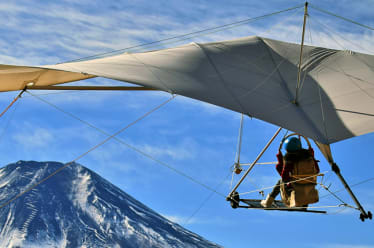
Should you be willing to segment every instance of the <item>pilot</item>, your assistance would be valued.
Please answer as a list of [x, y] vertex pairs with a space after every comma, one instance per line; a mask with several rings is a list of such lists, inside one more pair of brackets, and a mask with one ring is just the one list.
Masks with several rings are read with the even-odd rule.
[[319, 174], [319, 168], [317, 162], [314, 158], [314, 152], [312, 148], [307, 149], [303, 149], [300, 139], [295, 137], [290, 137], [284, 142], [286, 153], [284, 157], [281, 151], [276, 155], [278, 161], [276, 165], [276, 169], [279, 174], [281, 178], [274, 187], [271, 193], [267, 195], [266, 199], [261, 201], [261, 205], [265, 208], [269, 208], [272, 204], [275, 199], [280, 192], [281, 184], [285, 184], [285, 194], [289, 197], [293, 189], [290, 182], [294, 179], [291, 177], [295, 169], [295, 165], [299, 165], [301, 161], [311, 161], [312, 165], [304, 163], [304, 166], [313, 166], [313, 174]]

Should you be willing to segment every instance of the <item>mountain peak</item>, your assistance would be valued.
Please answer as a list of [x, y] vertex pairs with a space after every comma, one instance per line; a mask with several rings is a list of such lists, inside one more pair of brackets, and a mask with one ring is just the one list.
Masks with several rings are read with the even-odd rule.
[[[0, 247], [38, 247], [42, 246], [55, 247], [220, 247], [170, 221], [153, 211], [89, 169], [77, 163], [73, 163], [51, 178], [10, 204], [0, 210]], [[17, 161], [0, 169], [0, 205], [65, 165], [58, 162]]]

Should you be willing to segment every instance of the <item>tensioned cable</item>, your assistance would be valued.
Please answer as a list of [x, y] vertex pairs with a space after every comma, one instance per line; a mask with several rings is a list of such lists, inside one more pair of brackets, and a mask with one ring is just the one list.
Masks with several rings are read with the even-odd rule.
[[[344, 45], [343, 45], [334, 38], [332, 34], [334, 34], [342, 38], [337, 32], [335, 32], [326, 25], [318, 20], [318, 19], [313, 17], [313, 18], [314, 19], [310, 18], [310, 24], [313, 21], [317, 22], [317, 23], [320, 27], [324, 27], [328, 32], [327, 31], [326, 34], [326, 35], [332, 39], [335, 43], [343, 49], [346, 49]], [[347, 41], [349, 40], [345, 39], [343, 39]], [[320, 32], [323, 34], [324, 32]], [[323, 30], [322, 28], [321, 30]]]
[[336, 215], [341, 213], [347, 210], [349, 208], [343, 208], [337, 211], [333, 212], [326, 213], [328, 214], [326, 215]]
[[310, 44], [313, 44], [313, 42], [311, 30], [311, 24], [310, 26], [311, 21], [310, 14], [309, 15], [309, 21], [307, 22], [309, 34], [310, 42]]
[[[267, 77], [256, 85], [255, 87], [248, 91], [243, 94], [244, 95], [239, 96], [239, 100], [240, 99], [244, 97], [248, 97], [249, 94], [251, 94], [268, 81], [275, 72], [278, 72], [279, 74], [279, 67], [287, 60], [286, 57], [290, 51], [290, 49], [289, 47], [285, 49], [285, 56], [283, 56], [283, 58], [277, 65], [273, 57], [273, 61], [274, 67], [275, 67]], [[288, 103], [285, 105], [289, 105], [290, 104], [289, 99], [285, 99], [285, 101]], [[282, 83], [285, 81], [283, 79], [280, 75]], [[296, 13], [295, 11], [294, 16]], [[271, 53], [270, 56], [271, 58]], [[304, 5], [303, 6], [304, 8]]]
[[[374, 85], [374, 83], [357, 77], [353, 75], [351, 75], [346, 72], [337, 70], [326, 65], [325, 64], [325, 68], [342, 75], [346, 76], [346, 77], [355, 79], [369, 84]], [[338, 111], [348, 112], [356, 114], [366, 115], [369, 116], [373, 116], [373, 114], [367, 113], [354, 112], [354, 111], [339, 109], [335, 109]], [[303, 104], [303, 106], [308, 106], [314, 104], [319, 103], [319, 100], [315, 101], [312, 101], [308, 103]], [[338, 96], [341, 97], [345, 95], [343, 95]], [[373, 98], [372, 96], [369, 97]]]
[[318, 91], [320, 103], [320, 108], [322, 117], [322, 121], [325, 134], [325, 136], [326, 136], [328, 140], [329, 138], [327, 130], [326, 121], [324, 110], [324, 108], [321, 92], [321, 86], [318, 84], [316, 84], [316, 87], [318, 87]]
[[17, 100], [21, 98], [22, 94], [26, 91], [25, 90], [24, 88], [13, 100], [0, 114], [0, 117], [2, 117], [10, 108]]
[[175, 98], [175, 96], [173, 96], [153, 109], [149, 111], [137, 119], [118, 131], [112, 135], [109, 136], [101, 142], [91, 148], [87, 151], [80, 155], [70, 162], [69, 162], [38, 182], [34, 184], [25, 190], [21, 192], [11, 199], [0, 206], [0, 209], [6, 206], [23, 195], [30, 191], [45, 181], [52, 177], [58, 173], [62, 170], [74, 163], [91, 152], [104, 144], [110, 140], [130, 127], [146, 117], [155, 111], [159, 109]]
[[[324, 27], [328, 32], [327, 34], [331, 39], [335, 41], [335, 43], [343, 49], [346, 49], [346, 47], [333, 37], [332, 34], [334, 34], [341, 38], [341, 39], [346, 41], [355, 46], [360, 47], [360, 48], [369, 52], [371, 53], [373, 52], [369, 50], [344, 38], [339, 33], [335, 32], [326, 25], [325, 24], [318, 21], [318, 19], [314, 18], [309, 18], [310, 22], [307, 23], [311, 23], [312, 20], [317, 22], [319, 25]], [[348, 74], [343, 71], [338, 71], [326, 66], [329, 69], [346, 76], [349, 78], [353, 77], [358, 80], [361, 80], [365, 82], [370, 83], [362, 79], [354, 77], [354, 76]], [[356, 83], [354, 84], [361, 89]], [[366, 113], [357, 113], [360, 114], [364, 114]], [[373, 96], [368, 95], [371, 97]], [[371, 114], [366, 114], [368, 115], [370, 115]]]
[[[362, 92], [369, 97], [373, 99], [374, 99], [374, 96], [370, 94], [366, 91], [357, 83], [351, 78], [353, 77], [350, 77], [348, 73], [338, 64], [337, 65], [338, 72], [340, 70], [343, 75], [346, 75], [351, 83], [352, 84], [353, 84], [358, 88], [359, 88], [361, 92]], [[372, 116], [374, 115], [368, 114], [366, 115], [371, 116]], [[350, 111], [353, 112], [355, 111]], [[360, 113], [363, 114], [365, 113]], [[348, 110], [347, 112], [349, 112]], [[356, 113], [358, 113], [357, 111]]]
[[[321, 183], [318, 184], [322, 187], [342, 203], [339, 207], [342, 206], [348, 207], [356, 209], [357, 208], [353, 207], [345, 202], [335, 194], [337, 192], [333, 192], [328, 189], [328, 187], [327, 187]], [[270, 186], [272, 187], [267, 187], [250, 191], [248, 192], [241, 193], [238, 195], [243, 195], [252, 193], [259, 192], [263, 191], [267, 189], [271, 189], [275, 186]], [[315, 177], [315, 175], [307, 177], [301, 179], [295, 180], [285, 183], [280, 184], [279, 186], [304, 180], [306, 179]], [[330, 171], [327, 171], [322, 173], [323, 175], [329, 172]], [[363, 181], [365, 182], [370, 180], [374, 180], [374, 178], [372, 178], [368, 180]], [[325, 208], [324, 207], [317, 207], [313, 207], [316, 208]], [[350, 186], [353, 187], [353, 186], [354, 185]], [[325, 197], [329, 195], [324, 196]], [[321, 196], [320, 198], [322, 198]]]
[[[159, 160], [129, 144], [128, 144], [122, 140], [117, 137], [113, 137], [113, 139], [133, 150], [146, 157], [164, 166], [175, 172], [180, 175], [205, 188], [216, 193], [217, 194], [222, 196], [226, 198], [227, 197], [223, 194], [214, 190], [214, 189], [207, 185], [197, 180], [181, 171], [180, 171], [168, 164]], [[77, 120], [90, 127], [103, 134], [107, 136], [111, 136], [108, 133], [88, 122], [83, 120], [68, 112], [51, 103], [40, 97], [28, 91], [25, 91], [28, 93], [43, 102], [51, 106], [61, 112], [71, 117], [72, 118]], [[178, 95], [174, 95], [173, 98], [174, 98]]]
[[[374, 180], [374, 177], [370, 178], [369, 178], [354, 184], [348, 186], [352, 187], [351, 188], [362, 184], [367, 182], [370, 181]], [[342, 191], [346, 189], [344, 188], [334, 191], [333, 192], [333, 193], [337, 193]], [[329, 194], [325, 194], [327, 195], [320, 196], [320, 198], [324, 198], [330, 196]]]
[[240, 159], [242, 144], [243, 130], [244, 118], [244, 114], [241, 114], [241, 119], [240, 124], [238, 137], [237, 144], [236, 157], [235, 155], [236, 159], [235, 159], [237, 164], [239, 165], [240, 163]]
[[[210, 62], [220, 78], [221, 78], [221, 81], [225, 87], [225, 88], [229, 89], [226, 86], [226, 82], [223, 78], [220, 72], [216, 67], [212, 60], [210, 58], [207, 53], [204, 53], [207, 57]], [[253, 89], [255, 90], [259, 87], [266, 83], [269, 78], [271, 77], [274, 72], [278, 70], [278, 67], [285, 61], [285, 57], [279, 64], [275, 70], [257, 86]], [[244, 96], [239, 96], [239, 98], [232, 94], [230, 90], [228, 92], [232, 95], [233, 99], [237, 102], [239, 106], [242, 110], [242, 112], [247, 112], [239, 99], [243, 97]], [[260, 60], [268, 54], [264, 53], [264, 55], [260, 56], [250, 63], [255, 66], [255, 68], [259, 70], [260, 72], [264, 72], [256, 66], [256, 62]], [[266, 31], [263, 33], [269, 32], [270, 30], [283, 23], [289, 18], [291, 18], [298, 13], [297, 11], [283, 21]], [[244, 58], [244, 61], [249, 62], [246, 57], [238, 55], [239, 59], [240, 57]], [[196, 44], [201, 48], [203, 52], [204, 50], [204, 49], [200, 44]], [[209, 34], [214, 33], [212, 32], [210, 33], [206, 33]], [[247, 93], [251, 93], [253, 91], [251, 91]]]
[[212, 28], [208, 28], [201, 30], [185, 34], [167, 38], [156, 41], [151, 42], [133, 46], [122, 49], [114, 50], [110, 52], [103, 53], [85, 57], [69, 61], [63, 63], [66, 63], [80, 61], [84, 60], [91, 59], [117, 53], [124, 52], [131, 49], [148, 46], [151, 45], [175, 39], [184, 38], [188, 36], [199, 34], [201, 34], [208, 31], [216, 30], [221, 31], [223, 30], [232, 28], [237, 26], [246, 24], [250, 22], [258, 20], [274, 15], [282, 13], [303, 7], [305, 5], [300, 5], [293, 7], [283, 10], [271, 13], [256, 17], [243, 20], [224, 25], [218, 26]]
[[[291, 18], [297, 14], [299, 12], [295, 12], [285, 20], [279, 23], [267, 30], [260, 34], [261, 35], [262, 35], [269, 32], [276, 27], [284, 23], [287, 19]], [[258, 17], [242, 21], [239, 23], [246, 21], [248, 21], [245, 24], [249, 22], [250, 20], [254, 21], [258, 19], [267, 17], [269, 15], [270, 17], [271, 13], [267, 15]], [[71, 91], [65, 91], [63, 92], [56, 92], [41, 94], [37, 94], [40, 95], [61, 94], [64, 93], [73, 92]], [[70, 61], [69, 61], [65, 63], [72, 62], [87, 59], [91, 57], [100, 56], [100, 54], [88, 57]], [[200, 36], [198, 35], [194, 36], [191, 36], [184, 39], [181, 39], [177, 41], [171, 42], [169, 43], [173, 43], [189, 39]], [[212, 32], [201, 34], [201, 36], [206, 35], [225, 30], [225, 29], [221, 29], [220, 30]], [[226, 24], [229, 25], [233, 25], [226, 29], [238, 27], [239, 26], [244, 24], [239, 24], [235, 25], [231, 24]], [[291, 10], [297, 9], [297, 7], [294, 7], [287, 10]], [[130, 48], [121, 49], [123, 50], [130, 49], [134, 47], [128, 47]], [[162, 42], [163, 40], [160, 41], [152, 42], [153, 45], [153, 43]], [[262, 58], [262, 57], [258, 57], [257, 60], [263, 59]], [[144, 45], [139, 45], [139, 47], [145, 45], [149, 45], [147, 44], [142, 44]], [[303, 6], [299, 6], [300, 9]], [[278, 14], [278, 12], [275, 12], [275, 14]], [[192, 34], [197, 33], [195, 32], [193, 33], [189, 33]], [[170, 44], [168, 43], [162, 43], [165, 44]], [[252, 63], [255, 64], [255, 61]], [[283, 11], [279, 12], [279, 13], [283, 13], [281, 12]], [[171, 39], [173, 38], [169, 38], [167, 39]], [[82, 92], [83, 91], [78, 91], [80, 92]], [[288, 11], [286, 10], [284, 10], [284, 11]], [[73, 91], [76, 92], [78, 92], [77, 91]], [[201, 31], [196, 31], [199, 32]], [[188, 35], [190, 34], [185, 34]], [[120, 51], [122, 50], [117, 50]], [[114, 50], [113, 53], [115, 52]]]
[[[246, 92], [240, 96], [238, 97], [240, 98], [247, 97], [248, 99], [248, 95], [249, 95], [255, 92], [255, 91], [266, 83], [268, 82], [268, 81], [272, 76], [275, 72], [279, 72], [279, 70], [278, 68], [287, 60], [285, 55], [283, 58], [275, 67], [266, 78], [261, 81], [254, 87]], [[288, 49], [286, 55], [288, 55], [289, 50]], [[275, 61], [273, 61], [274, 63], [275, 65]]]
[[[247, 22], [242, 24], [240, 24], [234, 25], [227, 28], [225, 28], [204, 33], [195, 35], [194, 36], [190, 36], [173, 41], [167, 42], [163, 42], [162, 45], [165, 45], [177, 43], [182, 41], [189, 40], [194, 38], [201, 37], [216, 33], [230, 29], [231, 29], [250, 23], [250, 21]], [[283, 21], [281, 22], [259, 34], [259, 36], [260, 36], [269, 32], [273, 29], [279, 25], [286, 21]], [[154, 47], [158, 47], [161, 45], [155, 44], [151, 45], [153, 46], [148, 46], [147, 49], [149, 49]], [[139, 52], [143, 50], [139, 48], [139, 49], [132, 50], [131, 52]], [[298, 13], [297, 10], [295, 13], [285, 19], [286, 20], [292, 17]], [[259, 19], [256, 19], [252, 21], [255, 21]]]
[[[264, 84], [268, 82], [268, 81], [276, 71], [277, 72], [279, 73], [279, 67], [287, 60], [286, 57], [289, 53], [290, 51], [290, 47], [289, 47], [284, 50], [285, 54], [283, 57], [283, 58], [277, 65], [276, 62], [273, 57], [273, 63], [275, 68], [270, 72], [270, 74], [266, 73], [268, 74], [267, 77], [257, 84], [255, 87], [248, 91], [243, 94], [244, 95], [239, 96], [239, 100], [240, 99], [244, 97], [248, 97], [249, 94], [251, 94]], [[272, 55], [268, 53], [264, 53], [264, 55], [260, 58], [262, 59], [263, 57], [268, 56], [272, 57]], [[287, 105], [290, 104], [289, 99], [284, 99], [287, 103]], [[298, 12], [296, 12], [290, 17], [292, 17]], [[281, 78], [282, 83], [284, 81], [282, 77]], [[256, 59], [259, 60], [261, 60], [260, 59]]]
[[[230, 170], [232, 170], [232, 172], [229, 172], [232, 174], [230, 184], [230, 189], [231, 191], [233, 187], [234, 177], [236, 173], [235, 172], [235, 164], [230, 167]], [[250, 177], [247, 181], [248, 182], [254, 186], [256, 188], [260, 187], [259, 186], [255, 184], [254, 180], [252, 181]], [[263, 163], [256, 163], [256, 165], [263, 165], [276, 164], [273, 162], [267, 162]], [[264, 196], [264, 191], [259, 191], [258, 193], [263, 196]], [[242, 169], [241, 167], [241, 172], [246, 172], [247, 169]], [[253, 165], [250, 163], [246, 164], [239, 164], [242, 165]]]
[[[216, 190], [220, 185], [220, 184], [214, 189], [213, 189], [208, 186], [202, 184], [189, 176], [185, 175], [185, 174], [180, 172], [168, 165], [156, 159], [155, 159], [141, 151], [135, 148], [135, 150], [134, 148], [115, 137], [112, 137], [121, 143], [126, 145], [127, 146], [155, 161], [163, 165], [168, 167], [168, 168], [173, 170], [179, 174], [186, 177], [191, 180], [212, 191], [212, 194], [208, 196], [208, 197], [199, 207], [191, 216], [187, 221], [186, 223], [201, 209], [206, 202], [207, 201], [212, 197], [213, 193], [216, 193], [221, 196], [226, 197], [222, 194], [221, 194]], [[109, 135], [108, 134], [92, 125], [82, 120], [63, 110], [54, 105], [35, 95], [35, 97], [63, 112], [74, 118], [107, 135]], [[374, 180], [374, 178], [373, 178], [366, 180], [357, 184], [356, 185], [366, 182], [372, 180]], [[254, 191], [243, 193], [244, 194], [260, 191], [262, 189]], [[324, 207], [317, 207], [319, 208], [334, 207], [332, 206], [326, 206]], [[342, 205], [347, 206], [345, 203]], [[353, 184], [352, 187], [355, 186]]]
[[[330, 194], [338, 200], [344, 205], [346, 206], [353, 207], [349, 205], [345, 202], [338, 196], [334, 193], [335, 192], [330, 191], [330, 189], [321, 183], [320, 186], [321, 184], [322, 188], [329, 192]], [[354, 208], [357, 209], [359, 208]]]
[[[301, 95], [302, 91], [305, 81], [307, 75], [309, 75], [308, 71], [308, 67], [306, 67], [302, 70], [303, 76], [299, 89], [299, 95]], [[307, 15], [308, 21], [306, 22], [308, 26], [309, 35], [310, 35], [309, 39], [310, 37], [310, 42], [312, 45], [312, 36], [310, 26], [311, 20], [310, 22], [311, 18], [311, 17], [309, 13], [308, 12], [308, 17]], [[306, 55], [307, 58], [311, 56], [310, 55], [312, 51], [313, 50], [309, 50], [309, 51]]]
[[[240, 65], [244, 66], [244, 70], [246, 71], [249, 69], [245, 66], [247, 65], [254, 66], [255, 69], [261, 73], [265, 74], [269, 74], [257, 66], [259, 60], [260, 61], [266, 56], [268, 56], [267, 52], [262, 54], [264, 55], [256, 57], [255, 59], [251, 61], [246, 57], [242, 55], [237, 55], [236, 53], [235, 57], [242, 58], [243, 58], [242, 64]], [[289, 19], [294, 17], [298, 12], [299, 11], [295, 11], [294, 13], [286, 18], [282, 21], [273, 26], [272, 26], [267, 30], [266, 30], [258, 35], [259, 36], [261, 36], [265, 34], [270, 32], [270, 31], [283, 24]], [[211, 33], [206, 33], [209, 34]]]
[[310, 7], [316, 10], [324, 13], [338, 18], [357, 25], [373, 31], [374, 31], [374, 28], [364, 24], [362, 24], [353, 20], [343, 17], [328, 11], [322, 9], [317, 7], [312, 4], [309, 4]]
[[[238, 166], [240, 166], [239, 162], [240, 158], [241, 142], [242, 137], [243, 121], [243, 114], [242, 117], [239, 132], [238, 144], [237, 148], [238, 150], [236, 156], [236, 158]], [[233, 98], [238, 101], [240, 108], [241, 106], [243, 113], [244, 107], [241, 103], [239, 99], [237, 99], [233, 94]], [[265, 33], [269, 31], [276, 26], [281, 24], [282, 23], [286, 21], [284, 19], [284, 21], [279, 23], [273, 27], [269, 29], [270, 30], [263, 32]], [[264, 81], [260, 83], [260, 86], [265, 82], [269, 79], [267, 78], [266, 77]], [[284, 60], [280, 62], [276, 69], [282, 64]], [[209, 59], [213, 66], [215, 68], [213, 61]], [[234, 175], [233, 173], [231, 183], [233, 182]], [[297, 12], [294, 13], [294, 14], [289, 17], [290, 18], [294, 16]], [[265, 56], [266, 56], [266, 52], [262, 57], [261, 55], [261, 59]], [[222, 78], [219, 72], [217, 70], [217, 72], [221, 78]], [[275, 69], [271, 74], [270, 76], [276, 71]], [[244, 97], [242, 96], [238, 97], [240, 98]], [[259, 87], [259, 86], [256, 86], [256, 88]], [[222, 81], [225, 82], [225, 80]], [[230, 188], [232, 186], [231, 184]], [[259, 60], [260, 60], [260, 59], [256, 59]]]
[[[334, 193], [336, 192], [331, 192], [326, 186], [321, 183], [318, 183], [333, 196], [341, 202], [343, 204], [331, 206], [319, 206], [307, 207], [310, 208], [316, 209], [319, 208], [326, 208], [341, 207], [345, 207], [352, 208], [357, 210], [358, 209], [350, 205], [345, 202]], [[268, 187], [251, 191], [242, 193], [238, 194], [241, 195], [257, 192], [258, 192], [262, 191], [266, 189], [270, 189], [274, 187], [275, 186], [270, 186], [272, 187]], [[295, 180], [285, 183], [280, 184], [279, 187], [282, 185], [289, 184], [287, 183], [292, 183], [304, 180], [310, 178], [315, 177], [315, 175], [307, 177], [301, 179]], [[325, 174], [329, 171], [327, 171], [321, 174]], [[260, 209], [267, 209], [265, 208], [257, 208]], [[365, 180], [365, 182], [367, 181], [369, 180]], [[304, 207], [299, 207], [302, 208]], [[372, 179], [374, 179], [373, 177]], [[296, 206], [295, 208], [297, 208]]]
[[13, 108], [12, 112], [11, 112], [9, 117], [0, 135], [0, 141], [1, 141], [5, 134], [11, 122], [12, 121], [18, 106], [19, 102], [20, 101], [17, 101]]
[[[352, 208], [357, 210], [357, 208], [350, 205], [346, 203], [340, 198], [335, 194], [337, 193], [344, 190], [344, 188], [333, 192], [328, 189], [328, 187], [327, 187], [322, 184], [320, 184], [323, 188], [329, 192], [331, 194], [329, 194], [319, 197], [320, 199], [331, 195], [338, 199], [338, 200], [343, 203], [337, 206], [330, 206], [331, 207], [343, 207], [341, 206]], [[241, 193], [238, 195], [243, 195], [253, 193], [262, 191], [267, 189], [271, 189], [275, 186], [270, 186], [272, 187], [268, 187], [254, 190], [247, 192]], [[354, 187], [372, 180], [374, 180], [374, 177], [364, 180], [359, 182], [355, 184], [350, 185], [350, 187]], [[315, 176], [311, 176], [302, 179], [296, 180], [289, 182], [290, 183], [296, 182], [302, 180], [313, 177]], [[310, 208], [323, 208], [330, 207], [328, 206], [320, 206], [316, 207], [307, 207]], [[321, 174], [325, 174], [329, 172], [330, 171], [326, 171]], [[282, 183], [285, 184], [287, 183]]]
[[[201, 209], [210, 199], [210, 198], [217, 192], [212, 191], [208, 196], [198, 207], [187, 219], [184, 223], [184, 225], [187, 225], [189, 222]], [[214, 188], [215, 190], [216, 191], [217, 191], [220, 186], [226, 181], [229, 176], [230, 176], [231, 172], [229, 172], [225, 178]]]
[[[240, 195], [243, 195], [253, 193], [262, 191], [267, 189], [271, 189], [275, 186], [269, 186], [271, 187], [266, 187], [259, 189], [254, 190], [242, 193], [238, 194]], [[292, 183], [305, 180], [316, 176], [318, 175], [313, 175], [311, 176], [306, 177], [296, 180], [295, 180], [288, 182], [280, 184], [279, 186], [284, 185], [290, 183]], [[322, 173], [318, 173], [321, 174], [325, 174], [329, 172], [330, 171], [326, 171]]]
[[362, 49], [368, 51], [366, 52], [374, 53], [371, 51], [364, 47], [359, 44], [354, 43], [348, 39], [347, 39], [341, 35], [337, 32], [330, 28], [325, 24], [321, 22], [317, 19], [314, 19], [313, 17], [313, 21], [316, 21], [319, 25], [324, 27], [328, 32], [326, 34], [339, 45], [342, 49], [346, 49], [346, 47], [336, 40], [332, 35], [333, 34], [334, 34], [339, 37], [343, 40], [347, 42], [356, 47], [358, 47]]
[[[277, 162], [273, 161], [275, 162], [264, 162], [256, 163], [256, 165], [273, 165], [277, 163]], [[261, 189], [254, 192], [258, 192], [260, 195], [264, 196], [264, 191], [265, 190]], [[234, 174], [233, 172], [231, 181], [230, 185], [230, 189], [232, 189], [232, 183], [234, 178]], [[285, 130], [285, 133], [282, 139], [283, 141], [284, 139], [287, 135], [289, 131], [287, 130]], [[247, 180], [256, 188], [258, 188], [258, 187], [255, 183], [250, 181], [251, 180]], [[239, 165], [252, 165], [252, 163], [242, 163]], [[243, 169], [243, 172], [247, 171], [245, 170], [247, 169]]]

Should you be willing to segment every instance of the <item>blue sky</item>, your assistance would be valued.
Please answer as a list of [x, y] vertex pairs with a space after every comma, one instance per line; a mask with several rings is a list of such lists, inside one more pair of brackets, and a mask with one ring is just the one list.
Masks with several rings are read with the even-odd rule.
[[[118, 137], [126, 143], [204, 184], [216, 189], [221, 194], [215, 194], [201, 186], [114, 140], [107, 143], [78, 161], [99, 174], [156, 211], [212, 241], [227, 247], [341, 247], [364, 248], [374, 247], [373, 221], [361, 222], [358, 218], [360, 212], [343, 208], [331, 208], [328, 215], [321, 215], [243, 210], [233, 210], [221, 195], [227, 195], [230, 190], [231, 173], [230, 168], [234, 161], [240, 118], [239, 114], [208, 104], [178, 96], [170, 103], [122, 133]], [[76, 0], [55, 1], [14, 1], [0, 3], [0, 17], [3, 21], [0, 30], [0, 64], [35, 65], [54, 64], [90, 56], [259, 16], [303, 4], [303, 1], [97, 1]], [[52, 161], [69, 162], [107, 137], [26, 93], [0, 120], [0, 133], [1, 165], [23, 160]], [[170, 97], [166, 92], [33, 92], [43, 99], [109, 133], [114, 133]], [[306, 35], [307, 44], [358, 51], [374, 55], [374, 32], [340, 20], [310, 9]], [[291, 42], [300, 42], [303, 10], [299, 9], [219, 32], [178, 42], [149, 47], [143, 49], [158, 49], [187, 43], [231, 39], [252, 35], [258, 35]], [[374, 177], [374, 167], [371, 155], [373, 149], [374, 135], [368, 134], [331, 145], [333, 154], [348, 182], [354, 184]], [[275, 131], [277, 127], [258, 120], [246, 118], [243, 137], [242, 162], [249, 162], [253, 160]], [[374, 23], [373, 11], [374, 1], [364, 1], [309, 1], [316, 6], [373, 27]], [[273, 166], [258, 166], [239, 189], [241, 193], [271, 186], [278, 178]], [[365, 208], [374, 212], [374, 180], [352, 187]], [[333, 190], [340, 190], [342, 186], [321, 154], [317, 153], [322, 172], [326, 172], [325, 183]], [[280, 140], [279, 137], [263, 157], [262, 162], [274, 161]], [[109, 84], [122, 85], [123, 83], [97, 77], [78, 84]], [[0, 108], [5, 108], [18, 92], [0, 93]], [[333, 206], [341, 203], [332, 197], [322, 197], [318, 206]], [[353, 205], [347, 193], [341, 190], [339, 197]], [[252, 198], [261, 197], [257, 192], [247, 195]], [[322, 188], [319, 196], [328, 195]]]

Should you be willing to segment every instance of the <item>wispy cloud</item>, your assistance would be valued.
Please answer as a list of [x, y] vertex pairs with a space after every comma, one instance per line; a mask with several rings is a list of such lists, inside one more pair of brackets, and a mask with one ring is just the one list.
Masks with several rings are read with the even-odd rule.
[[155, 145], [145, 144], [140, 146], [140, 149], [146, 153], [157, 158], [164, 158], [164, 159], [168, 158], [174, 160], [182, 160], [194, 158], [196, 157], [196, 154], [197, 144], [193, 141], [189, 139], [184, 139], [181, 143], [172, 145], [164, 144], [153, 144]]
[[[151, 14], [130, 8], [125, 11], [119, 10], [113, 6], [113, 9], [108, 8], [98, 11], [95, 6], [100, 8], [100, 4], [86, 6], [93, 11], [88, 12], [72, 1], [57, 3], [50, 2], [41, 4], [31, 4], [25, 1], [21, 4], [12, 2], [1, 4], [0, 16], [7, 16], [9, 20], [1, 28], [8, 33], [8, 37], [2, 39], [12, 39], [12, 43], [0, 47], [2, 63], [31, 64], [49, 64], [124, 48], [141, 43], [152, 41], [184, 33], [202, 29], [202, 18], [204, 27], [214, 27], [250, 17], [240, 12], [235, 15], [227, 15], [231, 8], [226, 8], [220, 12], [215, 9], [209, 17], [203, 16], [196, 17], [202, 11], [210, 8], [202, 3], [190, 9], [190, 19], [188, 23], [181, 22], [175, 14], [179, 12], [183, 15], [183, 8], [192, 7], [187, 3], [182, 6], [175, 6], [174, 12], [159, 13], [155, 12]], [[264, 35], [268, 37], [295, 42], [300, 41], [300, 17], [292, 14], [272, 21], [272, 25], [266, 22], [260, 21], [248, 24], [241, 27], [223, 32], [216, 33], [200, 38], [192, 39], [196, 41], [222, 40], [249, 35]], [[366, 50], [372, 47], [370, 43], [373, 38], [373, 33], [359, 34], [350, 34], [342, 32], [342, 38], [334, 37], [339, 42], [330, 42], [327, 46], [340, 47], [336, 45], [340, 43], [349, 49], [353, 46], [346, 41], [349, 34], [353, 44], [358, 44]], [[319, 38], [314, 41], [317, 45], [326, 38], [331, 38], [330, 32], [325, 30], [323, 34], [317, 29], [312, 32]], [[193, 40], [187, 40], [175, 44], [187, 43]], [[44, 37], [45, 42], [40, 42], [40, 37]], [[319, 29], [321, 25], [313, 25]], [[264, 29], [269, 31], [264, 33]], [[16, 29], [17, 33], [12, 31]]]
[[49, 146], [50, 146], [53, 141], [53, 136], [49, 130], [47, 129], [38, 127], [34, 128], [30, 127], [27, 132], [25, 131], [21, 133], [18, 133], [13, 136], [13, 139], [24, 147], [30, 150], [41, 148], [45, 148]]

